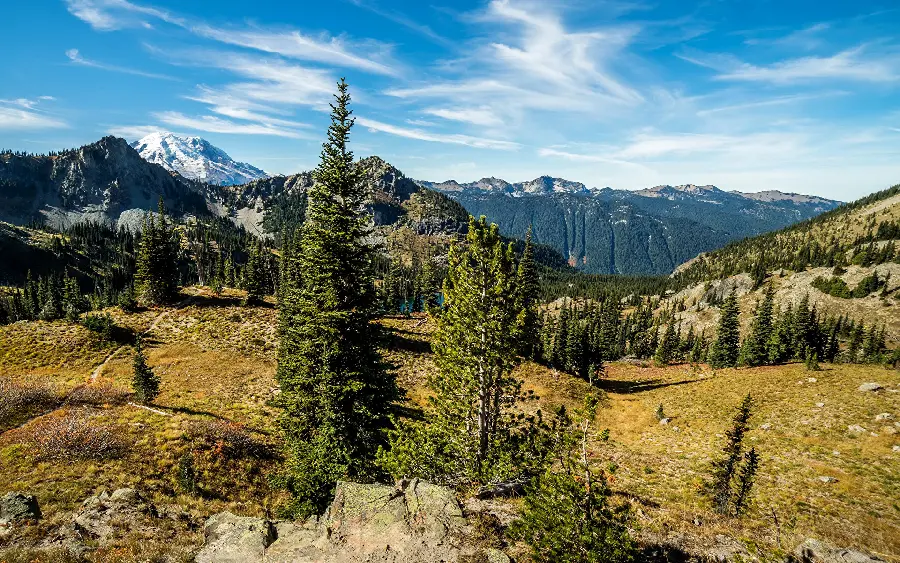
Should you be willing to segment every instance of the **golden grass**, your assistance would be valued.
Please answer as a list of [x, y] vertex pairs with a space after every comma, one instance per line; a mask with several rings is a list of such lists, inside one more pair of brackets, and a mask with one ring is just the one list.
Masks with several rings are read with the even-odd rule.
[[[607, 396], [596, 429], [610, 428], [611, 442], [593, 445], [597, 463], [611, 472], [613, 490], [632, 501], [642, 533], [661, 538], [683, 533], [702, 545], [721, 533], [772, 552], [793, 547], [808, 536], [842, 545], [868, 549], [891, 561], [900, 561], [900, 455], [892, 451], [900, 436], [890, 433], [893, 421], [875, 424], [874, 416], [887, 411], [900, 420], [900, 392], [860, 393], [858, 384], [874, 380], [889, 389], [900, 389], [900, 372], [869, 366], [826, 366], [821, 372], [808, 372], [800, 365], [718, 371], [680, 366], [653, 369], [613, 363], [600, 384]], [[223, 510], [261, 516], [278, 505], [284, 494], [270, 489], [267, 479], [278, 462], [252, 459], [227, 461], [198, 452], [197, 465], [205, 497], [180, 494], [174, 477], [178, 459], [191, 447], [187, 432], [193, 422], [217, 418], [241, 423], [274, 439], [274, 409], [267, 404], [274, 391], [275, 310], [270, 307], [241, 308], [236, 301], [221, 301], [202, 293], [185, 307], [127, 315], [112, 309], [117, 324], [144, 331], [162, 311], [168, 313], [147, 336], [147, 360], [162, 380], [162, 392], [156, 403], [169, 417], [127, 405], [87, 407], [103, 423], [122, 428], [131, 449], [118, 460], [36, 463], [23, 438], [30, 425], [0, 434], [0, 491], [23, 490], [38, 495], [49, 524], [101, 489], [129, 486], [145, 491], [159, 504], [180, 503], [201, 517]], [[95, 348], [87, 331], [71, 324], [34, 322], [0, 328], [0, 373], [23, 378], [40, 378], [67, 390], [83, 382], [111, 348]], [[749, 441], [761, 451], [762, 463], [754, 506], [748, 517], [738, 520], [715, 516], [699, 489], [739, 400], [750, 391], [758, 402]], [[424, 384], [435, 368], [428, 341], [435, 323], [420, 314], [411, 318], [393, 317], [381, 321], [388, 331], [385, 354], [412, 403], [422, 405], [428, 392]], [[558, 404], [576, 407], [590, 388], [585, 382], [530, 362], [515, 370], [546, 410]], [[131, 347], [125, 347], [106, 365], [99, 382], [129, 389], [131, 373]], [[660, 402], [672, 420], [668, 426], [659, 425], [654, 414]], [[855, 435], [846, 429], [855, 423], [879, 435]], [[195, 535], [177, 540], [198, 545], [202, 538]], [[837, 477], [837, 483], [821, 483], [821, 476]], [[44, 416], [62, 416], [62, 410]]]

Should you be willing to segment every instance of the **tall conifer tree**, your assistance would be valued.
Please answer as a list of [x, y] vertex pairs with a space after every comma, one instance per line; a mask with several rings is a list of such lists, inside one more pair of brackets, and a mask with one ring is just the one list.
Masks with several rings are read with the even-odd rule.
[[736, 292], [733, 288], [729, 295], [722, 305], [717, 335], [710, 352], [710, 364], [716, 368], [734, 367], [737, 363], [740, 351], [740, 344], [739, 309]]
[[377, 472], [374, 460], [377, 449], [385, 443], [393, 408], [400, 395], [394, 376], [386, 371], [376, 346], [380, 338], [377, 325], [371, 322], [376, 313], [373, 272], [374, 248], [366, 242], [372, 216], [365, 212], [366, 190], [347, 144], [354, 120], [349, 107], [350, 97], [345, 80], [340, 80], [333, 104], [327, 142], [323, 146], [320, 163], [314, 173], [315, 185], [309, 190], [306, 216], [298, 246], [283, 263], [285, 273], [280, 291], [280, 343], [276, 376], [281, 390], [278, 400], [281, 411], [279, 422], [285, 441], [286, 474], [283, 482], [295, 497], [291, 509], [297, 516], [318, 513], [331, 499], [337, 479], [370, 480]]
[[741, 364], [749, 366], [758, 366], [767, 364], [769, 360], [768, 347], [773, 330], [774, 288], [770, 285], [765, 288], [763, 297], [756, 309], [750, 332], [744, 343], [741, 352]]
[[160, 197], [157, 217], [150, 214], [144, 219], [137, 259], [137, 270], [135, 278], [139, 301], [148, 304], [161, 304], [171, 300], [178, 293], [178, 270], [177, 266], [178, 244], [175, 232], [167, 220], [163, 199]]
[[523, 254], [519, 262], [516, 277], [516, 284], [517, 298], [516, 307], [519, 311], [516, 323], [516, 337], [519, 344], [519, 353], [526, 358], [535, 358], [535, 351], [539, 345], [539, 318], [536, 307], [539, 293], [539, 286], [537, 272], [534, 261], [531, 228], [528, 229]]

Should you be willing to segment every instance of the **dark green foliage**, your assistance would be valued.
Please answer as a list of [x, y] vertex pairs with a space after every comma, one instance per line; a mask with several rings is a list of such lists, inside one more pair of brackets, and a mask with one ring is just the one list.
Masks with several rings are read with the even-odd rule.
[[151, 404], [159, 394], [160, 379], [147, 364], [146, 358], [143, 352], [143, 341], [140, 336], [136, 339], [135, 346], [135, 353], [133, 359], [133, 368], [132, 387], [136, 401], [142, 404]]
[[537, 304], [539, 289], [539, 281], [533, 254], [533, 247], [531, 241], [531, 230], [527, 233], [523, 253], [518, 265], [516, 276], [516, 300], [515, 307], [518, 312], [518, 316], [516, 320], [516, 332], [518, 339], [518, 351], [524, 358], [534, 358], [539, 348], [539, 320], [537, 310]]
[[387, 443], [386, 432], [391, 425], [390, 415], [400, 395], [393, 375], [386, 371], [378, 352], [379, 327], [371, 322], [377, 312], [372, 269], [374, 248], [367, 243], [371, 216], [364, 212], [365, 190], [347, 144], [352, 123], [347, 84], [342, 79], [332, 107], [331, 122], [315, 176], [316, 183], [308, 192], [306, 219], [295, 248], [287, 250], [283, 258], [279, 306], [280, 343], [276, 376], [281, 390], [276, 402], [281, 411], [278, 421], [285, 443], [285, 473], [280, 482], [292, 493], [293, 501], [287, 511], [302, 516], [319, 513], [331, 500], [337, 479], [370, 480], [378, 474], [374, 461], [376, 450]]
[[717, 368], [734, 367], [738, 362], [740, 351], [740, 339], [739, 310], [736, 291], [732, 290], [722, 305], [716, 339], [711, 348], [709, 362], [712, 367]]
[[680, 340], [679, 335], [675, 328], [674, 322], [668, 323], [654, 355], [654, 362], [661, 367], [667, 365], [676, 359], [680, 348]]
[[635, 545], [629, 534], [627, 526], [629, 517], [627, 506], [615, 507], [610, 504], [611, 493], [603, 472], [591, 466], [586, 452], [596, 411], [596, 398], [589, 395], [579, 421], [572, 421], [563, 409], [557, 417], [563, 422], [556, 427], [556, 457], [554, 465], [529, 486], [520, 519], [512, 524], [510, 531], [512, 536], [527, 543], [534, 561], [572, 563], [621, 563], [635, 561]]
[[249, 251], [249, 257], [246, 265], [244, 269], [244, 281], [243, 285], [246, 292], [245, 304], [254, 304], [262, 301], [264, 292], [264, 275], [265, 277], [262, 241], [254, 241], [251, 245]]
[[193, 453], [189, 451], [180, 457], [177, 466], [177, 481], [180, 488], [183, 492], [193, 495], [199, 491], [196, 469], [195, 469]]
[[101, 314], [89, 314], [84, 316], [81, 320], [82, 324], [88, 329], [97, 334], [102, 340], [107, 341], [111, 340], [116, 326], [111, 316], [107, 313]]
[[438, 326], [432, 345], [438, 370], [428, 382], [432, 391], [423, 421], [406, 421], [392, 436], [391, 450], [381, 452], [381, 463], [396, 477], [420, 477], [433, 482], [462, 487], [491, 484], [528, 477], [542, 469], [546, 448], [541, 445], [542, 418], [522, 415], [520, 405], [531, 396], [522, 391], [522, 382], [509, 375], [518, 357], [516, 348], [517, 324], [521, 311], [517, 309], [516, 267], [512, 247], [503, 243], [496, 226], [471, 218], [465, 246], [455, 245], [451, 248], [448, 273], [444, 283], [445, 309], [437, 318]]
[[135, 276], [135, 282], [139, 301], [148, 304], [160, 304], [170, 302], [178, 292], [178, 266], [177, 261], [179, 246], [177, 235], [166, 216], [162, 199], [160, 199], [158, 215], [148, 214], [143, 223], [137, 259], [137, 270]]
[[773, 332], [774, 308], [774, 288], [770, 285], [765, 288], [762, 300], [758, 303], [751, 326], [749, 335], [745, 340], [741, 349], [740, 364], [748, 366], [759, 366], [769, 364], [768, 348]]
[[722, 450], [722, 457], [712, 463], [712, 479], [708, 486], [708, 491], [717, 512], [728, 515], [740, 515], [745, 509], [749, 500], [751, 488], [758, 468], [759, 459], [754, 448], [744, 455], [744, 439], [749, 427], [749, 420], [752, 414], [753, 402], [749, 393], [743, 400], [733, 420], [732, 426], [726, 433], [726, 443]]
[[836, 297], [848, 299], [852, 297], [852, 293], [846, 283], [841, 279], [837, 277], [834, 277], [827, 279], [820, 276], [814, 279], [811, 285], [822, 292]]

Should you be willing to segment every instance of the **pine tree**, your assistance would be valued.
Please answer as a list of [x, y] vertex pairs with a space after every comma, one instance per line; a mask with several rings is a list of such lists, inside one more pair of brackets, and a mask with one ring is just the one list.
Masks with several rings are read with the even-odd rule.
[[[735, 501], [734, 481], [738, 472], [740, 463], [743, 457], [743, 442], [745, 435], [749, 429], [749, 422], [753, 405], [752, 396], [748, 394], [743, 400], [733, 420], [732, 426], [726, 433], [727, 442], [722, 451], [723, 457], [713, 463], [712, 481], [709, 490], [716, 510], [724, 515], [732, 512]], [[741, 503], [745, 503], [749, 490], [749, 485], [747, 491], [743, 492]]]
[[132, 386], [137, 402], [144, 404], [151, 404], [159, 394], [160, 379], [152, 370], [146, 362], [146, 358], [143, 352], [143, 340], [139, 335], [135, 342], [135, 352], [133, 360], [133, 371]]
[[537, 311], [537, 305], [539, 286], [536, 267], [534, 262], [531, 229], [530, 227], [526, 235], [524, 251], [518, 265], [516, 277], [516, 308], [519, 312], [515, 329], [515, 337], [519, 345], [519, 352], [523, 357], [531, 359], [535, 357], [535, 351], [539, 344], [539, 319]]
[[588, 456], [588, 443], [597, 408], [597, 399], [589, 394], [577, 421], [572, 421], [563, 408], [557, 415], [557, 458], [551, 468], [532, 483], [523, 502], [522, 517], [511, 526], [511, 535], [528, 543], [534, 561], [569, 563], [598, 562], [623, 563], [635, 561], [636, 549], [627, 527], [629, 515], [626, 505], [617, 508], [610, 504], [611, 493], [604, 473], [593, 467]]
[[178, 276], [177, 259], [178, 247], [176, 235], [167, 220], [163, 201], [161, 197], [159, 201], [158, 218], [150, 214], [144, 219], [137, 259], [137, 271], [135, 277], [138, 300], [147, 304], [160, 304], [170, 301], [178, 292]]
[[424, 421], [409, 421], [393, 435], [391, 451], [382, 455], [382, 463], [397, 477], [414, 476], [438, 483], [460, 486], [483, 484], [520, 477], [540, 462], [540, 449], [530, 442], [534, 422], [517, 412], [518, 403], [525, 398], [521, 382], [509, 375], [518, 357], [515, 343], [511, 339], [520, 311], [516, 310], [515, 266], [511, 245], [503, 244], [496, 225], [488, 225], [483, 216], [478, 222], [471, 217], [465, 246], [454, 245], [450, 250], [448, 274], [444, 282], [445, 309], [438, 319], [438, 328], [432, 345], [438, 370], [428, 383], [433, 391]]
[[744, 342], [741, 351], [741, 364], [753, 367], [767, 364], [769, 360], [768, 351], [769, 342], [772, 335], [773, 327], [774, 295], [774, 288], [770, 285], [765, 288], [763, 297], [757, 306], [751, 326], [750, 333]]
[[285, 441], [285, 474], [281, 482], [294, 496], [289, 510], [298, 515], [318, 514], [331, 499], [337, 479], [372, 479], [378, 472], [374, 459], [379, 447], [385, 444], [391, 414], [400, 395], [394, 376], [386, 370], [376, 346], [381, 337], [378, 326], [370, 322], [377, 312], [373, 270], [374, 249], [367, 241], [371, 216], [365, 212], [366, 190], [347, 144], [353, 121], [349, 107], [350, 97], [345, 80], [339, 81], [326, 142], [323, 146], [320, 163], [314, 173], [315, 184], [309, 189], [306, 215], [298, 245], [290, 260], [282, 260], [286, 272], [280, 289], [279, 318], [280, 343], [276, 376], [281, 390], [277, 403], [282, 411], [278, 421]]
[[739, 318], [739, 310], [736, 292], [733, 288], [729, 295], [722, 305], [716, 340], [713, 344], [710, 354], [710, 365], [715, 368], [734, 367], [737, 363], [740, 351]]
[[246, 291], [245, 304], [252, 304], [262, 302], [264, 291], [264, 275], [263, 250], [261, 241], [255, 240], [250, 245], [248, 261], [244, 270], [244, 287]]
[[669, 322], [664, 332], [663, 337], [660, 341], [654, 356], [654, 362], [659, 366], [665, 366], [672, 362], [676, 353], [676, 350], [679, 344], [679, 339], [675, 329], [675, 322]]

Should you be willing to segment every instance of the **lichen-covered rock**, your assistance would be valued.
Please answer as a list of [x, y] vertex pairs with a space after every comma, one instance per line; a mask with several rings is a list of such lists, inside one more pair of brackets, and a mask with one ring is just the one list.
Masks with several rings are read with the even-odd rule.
[[807, 539], [804, 543], [797, 547], [789, 560], [792, 563], [875, 563], [882, 562], [883, 560], [858, 551], [847, 549], [836, 549], [822, 542], [812, 539]]
[[468, 524], [452, 490], [415, 480], [401, 481], [397, 486], [338, 482], [334, 501], [324, 515], [304, 522], [276, 522], [255, 518], [242, 518], [226, 513], [213, 516], [206, 524], [206, 543], [196, 560], [201, 563], [240, 561], [264, 561], [272, 563], [454, 563], [463, 555], [476, 555], [492, 563], [509, 563], [508, 557], [497, 549], [479, 550], [465, 543]]
[[213, 515], [204, 526], [204, 533], [205, 541], [204, 546], [196, 558], [197, 563], [217, 563], [262, 561], [267, 547], [275, 540], [276, 530], [272, 523], [264, 519], [237, 516], [228, 512]]
[[884, 388], [881, 384], [870, 382], [868, 383], [863, 383], [858, 387], [858, 391], [865, 392], [876, 392]]
[[17, 492], [9, 492], [0, 498], [0, 520], [4, 520], [12, 522], [22, 520], [36, 520], [41, 518], [41, 512], [37, 500], [35, 496]]
[[110, 492], [106, 491], [85, 500], [73, 520], [75, 530], [83, 536], [97, 540], [103, 543], [115, 536], [133, 532], [154, 533], [157, 529], [155, 520], [159, 517], [154, 505], [134, 489], [124, 488]]

